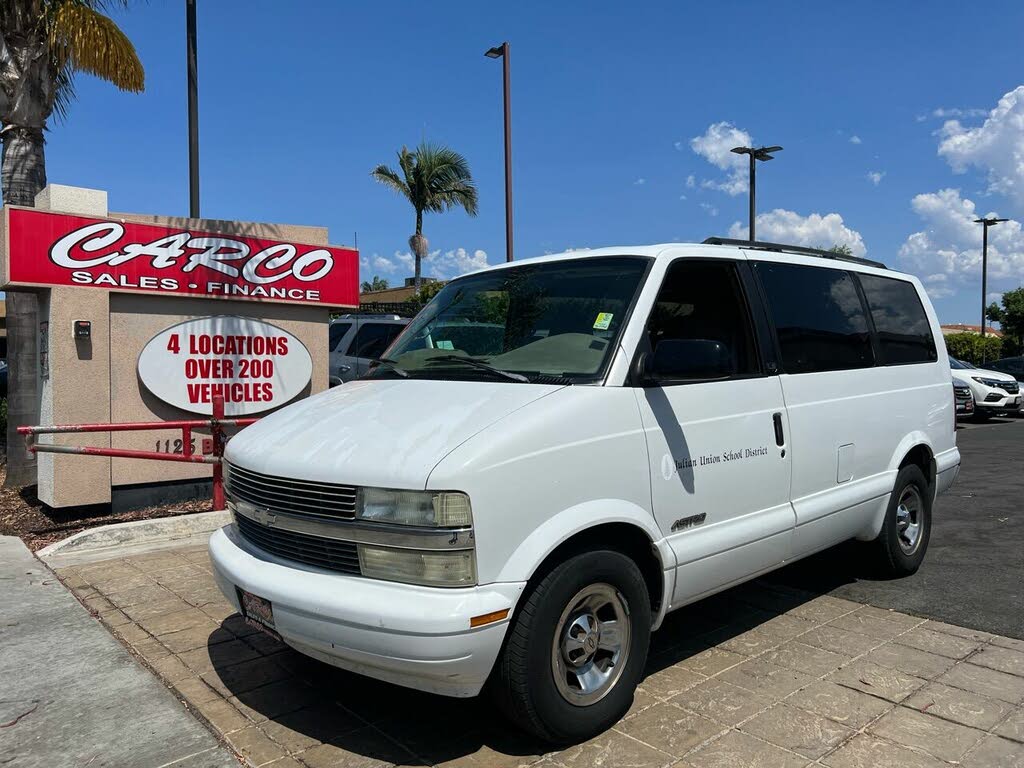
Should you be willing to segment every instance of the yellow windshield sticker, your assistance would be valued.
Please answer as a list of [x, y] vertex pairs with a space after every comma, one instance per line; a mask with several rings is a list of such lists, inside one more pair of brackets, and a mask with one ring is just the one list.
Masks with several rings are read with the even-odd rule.
[[613, 318], [613, 313], [607, 313], [603, 312], [598, 314], [593, 326], [593, 328], [597, 330], [608, 330]]

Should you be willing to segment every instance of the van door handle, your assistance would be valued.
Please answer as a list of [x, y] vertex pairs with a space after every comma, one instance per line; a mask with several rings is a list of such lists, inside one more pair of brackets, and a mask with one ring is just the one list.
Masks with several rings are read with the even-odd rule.
[[777, 412], [773, 414], [773, 420], [775, 436], [777, 446], [783, 446], [785, 442], [782, 421], [782, 414]]

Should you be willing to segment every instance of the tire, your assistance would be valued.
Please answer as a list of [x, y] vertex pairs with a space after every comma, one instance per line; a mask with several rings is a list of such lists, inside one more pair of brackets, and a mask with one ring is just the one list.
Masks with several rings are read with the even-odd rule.
[[876, 554], [876, 562], [881, 575], [892, 577], [908, 576], [916, 572], [924, 559], [930, 537], [933, 492], [921, 469], [916, 465], [909, 465], [902, 468], [898, 473], [881, 531], [872, 544]]
[[[501, 709], [518, 725], [547, 742], [563, 744], [580, 742], [606, 730], [627, 713], [644, 669], [650, 640], [651, 612], [648, 592], [641, 572], [631, 559], [617, 551], [599, 550], [573, 556], [546, 574], [527, 594], [512, 623], [492, 679], [492, 690]], [[608, 632], [612, 620], [625, 629], [612, 636]], [[617, 659], [612, 650], [617, 641], [619, 649]]]

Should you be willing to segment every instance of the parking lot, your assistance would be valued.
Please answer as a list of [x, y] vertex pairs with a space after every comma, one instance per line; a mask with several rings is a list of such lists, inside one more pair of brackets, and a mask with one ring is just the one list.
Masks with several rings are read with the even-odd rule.
[[936, 503], [929, 552], [920, 570], [912, 577], [893, 581], [875, 580], [864, 569], [857, 546], [839, 547], [771, 575], [769, 581], [1018, 638], [1024, 638], [1024, 518], [1020, 513], [1024, 492], [1024, 418], [996, 418], [984, 423], [965, 423], [957, 434], [963, 468], [955, 486]]
[[1021, 623], [1022, 523], [1016, 513], [1021, 491], [1020, 450], [1024, 443], [1024, 421], [999, 421], [963, 429], [959, 438], [965, 461], [959, 484], [938, 505], [930, 554], [918, 575], [895, 582], [876, 581], [858, 568], [857, 547], [845, 547], [673, 613], [654, 638], [647, 671], [630, 712], [616, 727], [588, 743], [555, 752], [512, 729], [486, 700], [453, 700], [410, 691], [349, 674], [301, 656], [240, 622], [214, 586], [205, 549], [192, 547], [64, 569], [58, 574], [121, 640], [177, 693], [181, 700], [251, 765], [363, 768], [382, 765], [511, 766], [808, 766], [1024, 766], [1024, 628]]

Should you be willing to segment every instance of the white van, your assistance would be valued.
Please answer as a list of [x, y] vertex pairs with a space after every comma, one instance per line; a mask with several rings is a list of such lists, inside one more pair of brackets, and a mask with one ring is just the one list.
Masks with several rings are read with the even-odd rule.
[[[220, 588], [239, 610], [301, 652], [350, 671], [437, 694], [469, 698], [488, 686], [515, 721], [549, 741], [576, 741], [606, 729], [626, 712], [643, 673], [651, 633], [672, 610], [851, 538], [863, 540], [881, 567], [895, 575], [914, 573], [928, 546], [933, 500], [952, 484], [959, 468], [950, 368], [935, 314], [918, 280], [873, 262], [785, 246], [713, 239], [703, 244], [600, 249], [503, 264], [451, 281], [408, 326], [366, 376], [276, 412], [239, 434], [227, 447], [227, 492], [235, 522], [214, 534], [209, 547]], [[470, 355], [452, 340], [489, 338], [493, 348]]]

